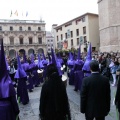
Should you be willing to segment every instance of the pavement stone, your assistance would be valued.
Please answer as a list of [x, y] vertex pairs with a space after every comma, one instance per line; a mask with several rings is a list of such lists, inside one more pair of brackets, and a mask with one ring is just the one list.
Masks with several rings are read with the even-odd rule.
[[[29, 92], [29, 96], [30, 100], [29, 104], [25, 105], [19, 104], [20, 112], [19, 117], [20, 115], [20, 120], [40, 120], [39, 115], [39, 102], [41, 90], [41, 86], [39, 87], [35, 87], [33, 91], [34, 92]], [[80, 93], [79, 91], [77, 92], [74, 91], [74, 86], [67, 85], [67, 92], [69, 100], [71, 113], [72, 120], [85, 120], [85, 118], [84, 114], [80, 113]], [[114, 105], [113, 104], [114, 94], [116, 90], [116, 88], [115, 87], [111, 87], [111, 109], [110, 114], [112, 115], [108, 115], [106, 118], [106, 120], [116, 120], [116, 110]]]

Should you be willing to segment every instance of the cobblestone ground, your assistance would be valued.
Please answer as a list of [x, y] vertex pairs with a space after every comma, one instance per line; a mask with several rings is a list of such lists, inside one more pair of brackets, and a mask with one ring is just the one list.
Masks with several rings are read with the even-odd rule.
[[[34, 90], [31, 94], [30, 92], [29, 95], [30, 100], [29, 104], [25, 105], [20, 104], [19, 106], [20, 108], [20, 120], [40, 120], [39, 117], [39, 101], [41, 89], [41, 87], [34, 88]], [[75, 92], [73, 89], [75, 88], [72, 86], [67, 85], [67, 91], [69, 99], [69, 100], [71, 111], [72, 120], [85, 120], [84, 114], [81, 114], [80, 111], [80, 97], [79, 92]], [[110, 116], [109, 114], [106, 118], [106, 120], [116, 120], [116, 113], [115, 106], [113, 104], [114, 92], [115, 94], [116, 89], [115, 87], [111, 87], [111, 107]]]

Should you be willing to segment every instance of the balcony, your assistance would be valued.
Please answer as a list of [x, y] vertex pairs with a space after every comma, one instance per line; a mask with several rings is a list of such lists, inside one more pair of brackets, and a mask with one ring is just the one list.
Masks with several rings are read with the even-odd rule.
[[11, 44], [9, 43], [4, 45], [7, 46], [13, 47], [24, 46], [22, 47], [27, 46], [46, 46], [47, 45], [44, 41], [42, 44], [36, 43], [31, 44], [27, 43], [20, 44], [20, 43]]

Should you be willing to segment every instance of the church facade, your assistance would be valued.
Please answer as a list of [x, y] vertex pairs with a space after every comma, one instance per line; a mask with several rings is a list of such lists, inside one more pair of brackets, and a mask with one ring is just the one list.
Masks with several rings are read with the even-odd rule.
[[11, 58], [16, 56], [16, 52], [20, 52], [21, 54], [25, 53], [26, 55], [30, 55], [32, 53], [36, 54], [41, 53], [42, 53], [43, 50], [46, 55], [46, 38], [45, 23], [44, 21], [28, 20], [0, 20], [0, 40], [3, 40], [5, 48], [4, 47], [6, 55], [6, 56], [10, 56]]
[[112, 52], [110, 51], [116, 52], [120, 52], [120, 0], [98, 0], [99, 14], [99, 23], [100, 39], [100, 51], [103, 52]]

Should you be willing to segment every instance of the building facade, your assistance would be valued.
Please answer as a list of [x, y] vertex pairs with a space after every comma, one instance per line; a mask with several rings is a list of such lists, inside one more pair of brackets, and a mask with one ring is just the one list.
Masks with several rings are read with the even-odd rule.
[[120, 0], [98, 0], [99, 16], [99, 23], [100, 39], [100, 51], [103, 52], [111, 52], [111, 51], [115, 52], [119, 51], [120, 53], [120, 33], [119, 35], [120, 31]]
[[25, 51], [26, 55], [30, 55], [32, 53], [37, 54], [42, 52], [43, 50], [46, 55], [46, 36], [45, 25], [44, 21], [28, 20], [0, 20], [0, 40], [3, 40], [5, 48], [5, 52], [7, 56], [14, 57], [16, 56], [16, 52], [24, 53]]
[[50, 31], [46, 31], [46, 38], [47, 48], [47, 52], [50, 53], [51, 53], [51, 46], [54, 50], [55, 49], [54, 38], [51, 32]]
[[63, 49], [69, 49], [73, 48], [77, 49], [81, 43], [81, 51], [83, 52], [87, 50], [87, 47], [90, 41], [92, 45], [92, 49], [96, 51], [100, 50], [99, 49], [99, 26], [98, 15], [96, 14], [91, 13], [87, 13], [85, 14], [84, 14], [65, 23], [61, 25], [57, 26], [54, 28], [56, 32], [55, 31], [55, 36], [56, 48]]

